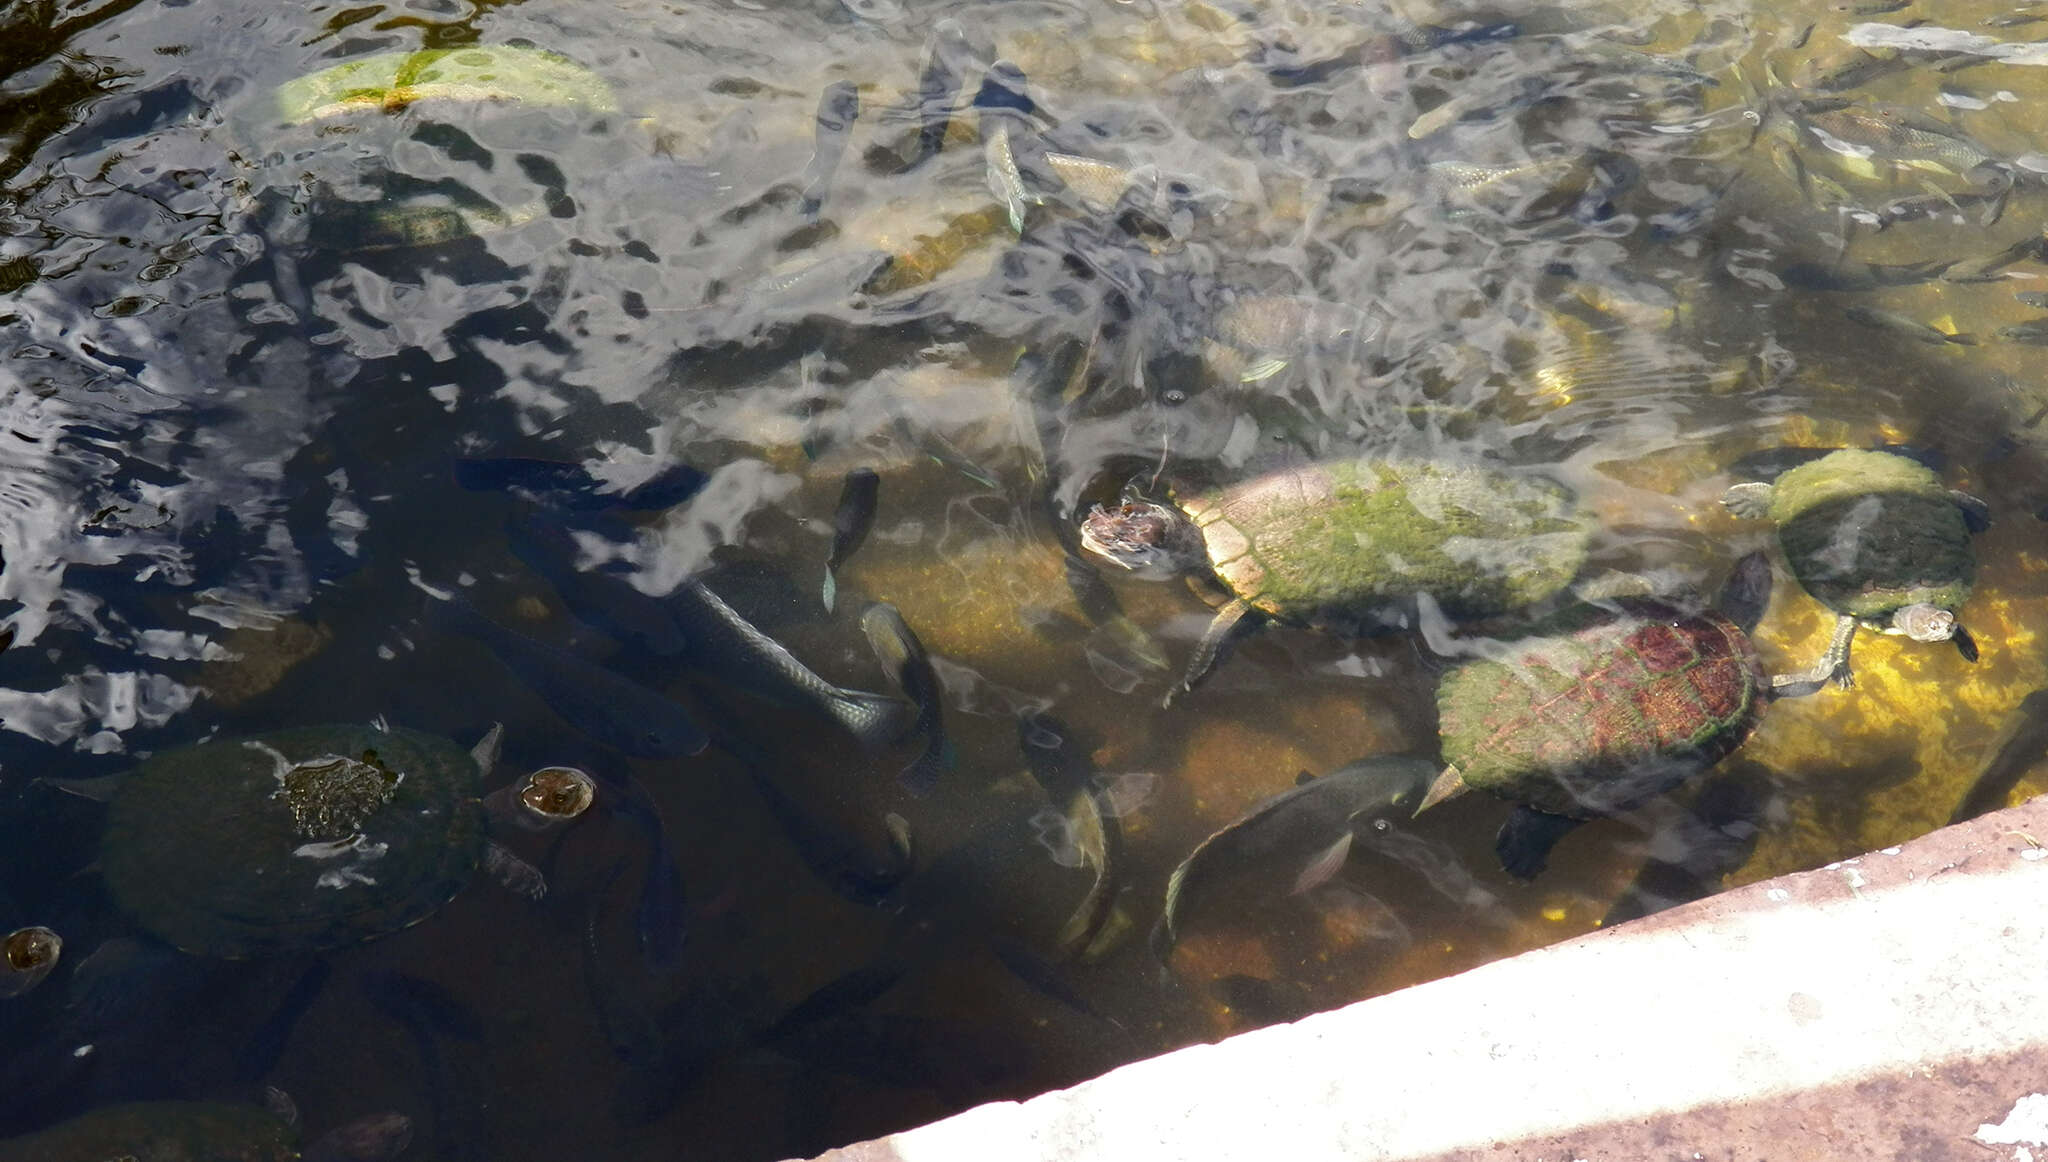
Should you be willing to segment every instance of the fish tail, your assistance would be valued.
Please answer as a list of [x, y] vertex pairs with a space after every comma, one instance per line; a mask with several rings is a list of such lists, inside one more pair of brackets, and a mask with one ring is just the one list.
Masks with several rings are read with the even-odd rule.
[[1164, 971], [1170, 974], [1170, 966], [1173, 953], [1177, 943], [1177, 934], [1168, 917], [1162, 915], [1151, 930], [1148, 941], [1148, 945]]
[[899, 773], [899, 783], [914, 796], [923, 797], [935, 789], [941, 775], [957, 762], [957, 752], [949, 739], [929, 748]]

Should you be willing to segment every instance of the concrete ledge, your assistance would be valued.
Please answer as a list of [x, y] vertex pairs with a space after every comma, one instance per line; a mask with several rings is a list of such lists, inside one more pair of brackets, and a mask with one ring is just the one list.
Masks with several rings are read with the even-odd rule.
[[1286, 1159], [1290, 1162], [1444, 1159], [1530, 1162], [1619, 1159], [1876, 1159], [2048, 1161], [2048, 866], [2048, 796], [1897, 847], [1732, 891], [1681, 908], [1314, 1017], [1176, 1051], [1022, 1103], [992, 1103], [930, 1125], [825, 1154], [832, 1162], [989, 1162]]

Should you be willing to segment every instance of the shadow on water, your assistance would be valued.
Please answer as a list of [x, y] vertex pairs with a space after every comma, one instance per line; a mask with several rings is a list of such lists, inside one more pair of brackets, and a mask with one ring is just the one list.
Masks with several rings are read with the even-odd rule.
[[[792, 1156], [1079, 1080], [1136, 1058], [1424, 981], [1750, 880], [1901, 841], [1946, 820], [1987, 760], [1995, 799], [2029, 785], [1998, 728], [2048, 676], [2031, 628], [2048, 612], [2035, 515], [2048, 500], [2028, 293], [2047, 273], [2023, 112], [2045, 94], [2024, 66], [1864, 54], [1838, 11], [1708, 6], [1243, 10], [1238, 5], [609, 5], [604, 20], [556, 2], [304, 12], [116, 1], [94, 8], [16, 5], [0, 37], [0, 715], [0, 933], [45, 924], [64, 938], [58, 968], [0, 1004], [0, 1134], [24, 1133], [117, 1101], [294, 1097], [312, 1133], [387, 1108], [414, 1120], [410, 1157]], [[1862, 632], [1854, 688], [1774, 705], [1738, 756], [1676, 794], [1576, 830], [1529, 884], [1495, 859], [1499, 799], [1313, 820], [1314, 851], [1273, 850], [1241, 831], [1213, 850], [1258, 852], [1258, 874], [1205, 871], [1194, 922], [1164, 959], [1147, 943], [1173, 871], [1201, 841], [1271, 798], [1368, 755], [1437, 755], [1436, 681], [1526, 621], [1445, 618], [1435, 601], [1400, 608], [1412, 630], [1361, 637], [1276, 626], [1244, 634], [1205, 681], [1161, 709], [1224, 595], [1120, 576], [1076, 531], [1091, 504], [1169, 496], [1356, 455], [1540, 473], [1569, 488], [1595, 519], [1579, 582], [1614, 577], [1701, 602], [1771, 533], [1717, 503], [1742, 457], [1780, 446], [1911, 446], [1992, 507], [1964, 620], [1983, 654]], [[529, 770], [568, 763], [596, 782], [590, 812], [547, 830], [482, 807], [496, 849], [427, 920], [363, 943], [235, 961], [176, 951], [174, 922], [135, 911], [101, 875], [104, 819], [138, 759], [204, 739], [377, 718], [471, 744], [503, 722], [503, 754], [479, 790], [502, 808]], [[1948, 111], [1920, 168], [1844, 175], [1804, 128], [1843, 105]], [[1809, 667], [1833, 621], [1780, 562], [1757, 647], [1775, 673]], [[262, 863], [228, 829], [196, 848], [194, 873]], [[2014, 183], [1990, 224], [1980, 156]]]

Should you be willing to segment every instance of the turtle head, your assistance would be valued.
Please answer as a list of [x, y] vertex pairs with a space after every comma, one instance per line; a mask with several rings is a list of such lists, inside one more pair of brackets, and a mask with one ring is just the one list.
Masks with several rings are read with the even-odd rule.
[[1951, 640], [1956, 635], [1957, 623], [1953, 612], [1927, 603], [1920, 603], [1903, 607], [1896, 611], [1893, 618], [1894, 628], [1916, 641], [1935, 642]]
[[1207, 558], [1200, 534], [1181, 511], [1166, 505], [1129, 499], [1113, 508], [1095, 504], [1083, 521], [1080, 532], [1082, 547], [1138, 576], [1155, 580], [1169, 579], [1193, 568]]
[[595, 797], [595, 783], [591, 776], [579, 769], [565, 766], [552, 766], [539, 769], [528, 775], [518, 795], [523, 810], [542, 826], [551, 826], [576, 818], [589, 808]]

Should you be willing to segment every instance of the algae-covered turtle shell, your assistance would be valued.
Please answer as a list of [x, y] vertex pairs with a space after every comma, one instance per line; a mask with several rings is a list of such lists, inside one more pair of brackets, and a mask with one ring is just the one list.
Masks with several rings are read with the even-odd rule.
[[228, 958], [343, 946], [405, 928], [437, 910], [470, 880], [486, 850], [485, 813], [477, 797], [481, 771], [473, 755], [447, 739], [411, 730], [335, 724], [286, 730], [246, 738], [213, 740], [157, 754], [128, 776], [112, 800], [101, 853], [102, 872], [113, 896], [141, 926], [188, 953]]
[[1907, 606], [1922, 603], [1954, 611], [1968, 597], [1975, 579], [1976, 563], [1963, 507], [1930, 468], [1911, 459], [1883, 451], [1843, 449], [1780, 474], [1771, 489], [1767, 515], [1776, 525], [1788, 563], [1807, 591], [1832, 609], [1862, 619], [1882, 619]]
[[1523, 608], [1557, 592], [1573, 579], [1583, 561], [1594, 524], [1567, 489], [1547, 479], [1461, 464], [1366, 459], [1329, 462], [1281, 472], [1179, 502], [1199, 530], [1216, 577], [1255, 609], [1280, 622], [1315, 625], [1353, 623], [1374, 618], [1422, 593], [1454, 619], [1481, 618]]
[[1745, 630], [1718, 612], [1684, 614], [1656, 603], [1629, 602], [1623, 611], [1568, 633], [1525, 640], [1503, 658], [1469, 661], [1446, 674], [1437, 692], [1443, 757], [1466, 784], [1553, 815], [1583, 820], [1636, 806], [1731, 753], [1753, 731], [1770, 699], [1770, 681]]

